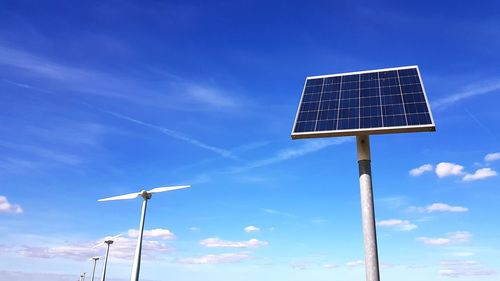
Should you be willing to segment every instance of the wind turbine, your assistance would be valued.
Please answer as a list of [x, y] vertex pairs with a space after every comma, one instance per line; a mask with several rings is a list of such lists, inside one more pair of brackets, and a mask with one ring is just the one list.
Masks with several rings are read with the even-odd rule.
[[97, 257], [93, 257], [90, 259], [94, 261], [92, 275], [91, 281], [94, 281], [95, 271], [97, 260], [99, 260], [100, 257], [99, 257], [95, 256]]
[[119, 234], [117, 235], [112, 237], [108, 239], [107, 239], [101, 243], [98, 243], [94, 248], [102, 245], [102, 243], [107, 244], [106, 255], [105, 253], [105, 258], [102, 275], [101, 276], [101, 281], [104, 281], [105, 279], [106, 272], [107, 266], [108, 257], [110, 245], [113, 244], [114, 240], [115, 239], [121, 236], [123, 234]]
[[182, 185], [178, 186], [160, 187], [154, 188], [148, 191], [143, 190], [139, 192], [121, 195], [102, 199], [97, 200], [100, 201], [108, 201], [121, 200], [134, 199], [139, 197], [143, 198], [142, 210], [139, 228], [139, 233], [134, 258], [131, 276], [131, 281], [139, 281], [140, 264], [141, 258], [142, 242], [145, 218], [147, 205], [147, 201], [152, 198], [152, 194], [186, 188], [192, 187], [189, 185]]

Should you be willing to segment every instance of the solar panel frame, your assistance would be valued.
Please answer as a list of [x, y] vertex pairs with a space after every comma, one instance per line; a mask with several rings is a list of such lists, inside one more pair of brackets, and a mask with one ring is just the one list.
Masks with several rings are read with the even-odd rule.
[[[345, 136], [353, 136], [377, 134], [402, 133], [411, 132], [430, 132], [435, 131], [435, 125], [433, 116], [431, 111], [426, 92], [418, 65], [412, 65], [410, 66], [406, 66], [380, 69], [342, 73], [314, 76], [310, 76], [306, 78], [302, 91], [301, 98], [297, 110], [291, 135], [292, 139], [294, 139], [328, 137]], [[406, 69], [416, 69], [418, 76], [421, 88], [425, 101], [431, 123], [420, 125], [414, 125], [375, 127], [338, 130], [331, 130], [319, 131], [311, 130], [304, 132], [295, 132], [300, 111], [304, 99], [307, 82], [312, 79], [326, 78], [343, 77], [350, 75], [356, 75], [374, 73], [378, 73], [388, 71], [393, 71], [404, 70]], [[319, 103], [315, 123], [315, 128], [319, 120], [319, 116], [321, 111]], [[401, 103], [403, 107], [404, 117], [407, 123], [408, 114], [406, 112], [405, 103]], [[398, 85], [401, 89], [401, 83], [398, 71]], [[382, 109], [382, 95], [379, 93], [380, 101], [380, 106]], [[340, 104], [341, 100], [339, 97], [339, 105], [337, 110], [340, 111]], [[320, 91], [320, 99], [324, 92], [325, 91]], [[361, 83], [361, 76], [359, 76], [358, 82]], [[320, 87], [324, 88], [324, 82]], [[379, 115], [383, 118], [383, 112]], [[381, 89], [380, 82], [379, 83], [379, 89]], [[334, 122], [338, 122], [339, 118]], [[404, 94], [400, 91], [402, 96]]]

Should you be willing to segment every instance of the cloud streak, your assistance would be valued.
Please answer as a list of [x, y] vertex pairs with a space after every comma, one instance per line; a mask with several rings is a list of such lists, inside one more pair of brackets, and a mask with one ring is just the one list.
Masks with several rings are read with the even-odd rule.
[[159, 126], [144, 122], [124, 115], [109, 111], [102, 111], [113, 116], [117, 118], [131, 122], [148, 128], [153, 129], [173, 138], [186, 142], [190, 144], [198, 147], [215, 153], [223, 157], [232, 159], [236, 159], [236, 158], [231, 151], [220, 148], [206, 144], [200, 141], [190, 137], [184, 135], [176, 131]]
[[465, 99], [481, 95], [493, 93], [499, 93], [500, 89], [500, 81], [496, 80], [497, 81], [492, 81], [479, 84], [471, 85], [466, 89], [460, 92], [432, 102], [433, 108], [440, 109], [461, 101]]
[[276, 154], [268, 158], [263, 159], [254, 161], [247, 164], [243, 166], [231, 169], [231, 173], [235, 173], [247, 170], [266, 166], [285, 161], [300, 157], [323, 149], [333, 145], [337, 145], [352, 141], [352, 138], [337, 138], [333, 139], [319, 139], [309, 140], [297, 147], [285, 149], [277, 152]]

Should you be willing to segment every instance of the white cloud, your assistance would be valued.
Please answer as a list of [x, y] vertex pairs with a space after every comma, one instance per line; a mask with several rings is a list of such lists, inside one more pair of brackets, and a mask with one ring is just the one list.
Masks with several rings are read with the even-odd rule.
[[452, 232], [447, 234], [450, 239], [455, 243], [462, 243], [467, 242], [471, 239], [472, 235], [472, 234], [466, 231], [455, 231], [457, 232]]
[[465, 175], [463, 171], [464, 167], [460, 165], [452, 163], [446, 162], [442, 162], [436, 165], [435, 171], [437, 175], [437, 176], [441, 178], [449, 176], [460, 176]]
[[313, 218], [311, 222], [315, 224], [323, 224], [328, 223], [328, 220], [323, 218]]
[[433, 170], [433, 165], [429, 164], [424, 164], [417, 168], [415, 168], [409, 171], [409, 174], [412, 176], [419, 176], [426, 172], [429, 172]]
[[473, 256], [476, 254], [472, 252], [457, 252], [453, 254], [456, 256], [461, 257], [468, 257]]
[[472, 234], [466, 231], [455, 231], [457, 232], [453, 232], [447, 233], [446, 237], [437, 238], [421, 237], [417, 238], [417, 240], [422, 241], [425, 245], [440, 246], [454, 244], [464, 243], [470, 241]]
[[200, 241], [200, 245], [210, 248], [257, 248], [262, 247], [268, 245], [268, 242], [262, 241], [260, 241], [256, 239], [251, 239], [247, 241], [230, 241], [222, 240], [218, 238], [208, 238]]
[[289, 262], [290, 267], [292, 267], [294, 269], [305, 270], [310, 268], [312, 264], [310, 262], [300, 261]]
[[417, 228], [417, 225], [411, 223], [407, 220], [394, 219], [391, 219], [387, 220], [378, 221], [376, 226], [383, 227], [388, 227], [393, 228], [399, 231], [409, 231]]
[[250, 254], [246, 252], [240, 253], [234, 253], [212, 254], [199, 257], [182, 258], [177, 260], [178, 263], [189, 264], [211, 264], [232, 263], [239, 262], [250, 258]]
[[451, 243], [451, 240], [448, 238], [432, 238], [424, 237], [420, 237], [416, 239], [425, 243], [423, 244], [435, 246], [447, 245]]
[[474, 181], [484, 179], [490, 177], [492, 177], [497, 176], [497, 172], [493, 170], [490, 168], [482, 168], [477, 170], [476, 170], [474, 174], [466, 174], [463, 178], [462, 180], [465, 181]]
[[[0, 270], [0, 276], [2, 276], [2, 280], [17, 281], [39, 280], [40, 281], [64, 281], [77, 279], [75, 274], [61, 274], [57, 273], [39, 272], [14, 271]], [[114, 281], [120, 281], [115, 279], [110, 279]]]
[[23, 212], [23, 209], [17, 204], [13, 204], [9, 202], [6, 196], [0, 196], [0, 213], [10, 213], [19, 214]]
[[[174, 234], [169, 230], [167, 229], [158, 228], [156, 229], [148, 230], [144, 230], [143, 235], [144, 238], [160, 238], [170, 240], [172, 240], [176, 238]], [[138, 230], [134, 229], [129, 229], [128, 232], [128, 236], [133, 238], [137, 238], [139, 234]]]
[[333, 269], [337, 267], [337, 265], [332, 263], [326, 263], [328, 264], [324, 264], [323, 267], [326, 269]]
[[260, 228], [253, 226], [248, 226], [244, 228], [244, 231], [248, 233], [256, 232], [260, 231]]
[[[59, 246], [46, 246], [42, 247], [38, 246], [25, 246], [18, 249], [17, 253], [22, 256], [36, 258], [44, 258], [49, 259], [56, 258], [77, 260], [81, 261], [86, 260], [90, 257], [102, 254], [102, 249], [93, 247], [97, 244], [102, 244], [102, 241], [111, 237], [106, 237], [95, 241], [91, 241], [75, 243]], [[115, 237], [110, 250], [110, 257], [121, 259], [128, 259], [133, 258], [137, 241], [134, 239], [123, 237]], [[172, 248], [158, 241], [147, 240], [143, 240], [142, 253], [142, 257], [145, 259], [159, 259], [159, 254], [172, 251]]]
[[454, 278], [476, 276], [486, 276], [495, 275], [496, 271], [493, 269], [484, 268], [479, 262], [472, 260], [450, 260], [446, 261], [441, 261], [441, 268], [439, 271], [440, 275]]
[[193, 226], [188, 229], [191, 231], [200, 231], [200, 228], [198, 227]]
[[484, 159], [486, 162], [490, 162], [498, 160], [500, 160], [500, 152], [496, 152], [498, 153], [490, 153], [485, 156]]
[[355, 261], [350, 261], [346, 263], [346, 266], [349, 267], [358, 267], [364, 265], [364, 261], [362, 260], [353, 260]]
[[447, 204], [443, 203], [434, 203], [426, 207], [425, 208], [426, 212], [430, 212], [428, 213], [435, 212], [467, 212], [469, 209], [465, 207], [457, 206], [451, 206]]

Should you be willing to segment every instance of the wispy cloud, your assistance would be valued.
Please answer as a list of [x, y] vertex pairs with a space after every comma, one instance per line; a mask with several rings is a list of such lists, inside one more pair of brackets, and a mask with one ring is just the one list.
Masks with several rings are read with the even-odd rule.
[[[143, 237], [148, 238], [159, 238], [168, 240], [172, 240], [176, 238], [176, 236], [171, 231], [167, 229], [157, 228], [158, 229], [144, 230], [143, 233]], [[139, 234], [139, 231], [135, 229], [129, 229], [128, 232], [128, 236], [132, 238], [137, 238]]]
[[[89, 78], [92, 73], [75, 68], [52, 62], [49, 60], [33, 54], [6, 47], [0, 46], [0, 64], [7, 65], [28, 71], [50, 79], [69, 81], [74, 81]], [[18, 83], [21, 87], [26, 84]]]
[[207, 105], [214, 108], [235, 108], [240, 107], [240, 101], [223, 92], [220, 89], [211, 87], [194, 84], [186, 84], [185, 87], [187, 95], [193, 100], [200, 103]]
[[124, 115], [109, 111], [103, 111], [118, 118], [143, 126], [156, 130], [166, 135], [176, 139], [181, 140], [190, 144], [201, 148], [215, 153], [227, 158], [233, 159], [237, 158], [228, 150], [227, 150], [206, 144], [200, 141], [190, 137], [184, 135], [176, 131], [159, 126], [141, 121]]
[[390, 220], [385, 220], [379, 221], [375, 224], [380, 227], [385, 227], [392, 228], [399, 231], [408, 231], [413, 230], [417, 228], [417, 225], [411, 223], [407, 220], [393, 219], [388, 219]]
[[208, 238], [200, 241], [200, 245], [201, 245], [208, 248], [259, 248], [268, 245], [268, 242], [262, 241], [255, 239], [251, 239], [247, 241], [232, 241], [222, 240], [218, 238]]
[[263, 207], [262, 211], [268, 214], [275, 215], [277, 215], [292, 218], [297, 218], [297, 216], [293, 214], [277, 210], [274, 209], [264, 208]]
[[436, 246], [442, 246], [452, 244], [456, 244], [468, 242], [471, 238], [472, 234], [466, 231], [455, 231], [457, 232], [453, 232], [447, 233], [446, 237], [431, 238], [427, 237], [419, 237], [416, 239], [427, 245]]
[[250, 253], [246, 252], [242, 252], [240, 253], [232, 253], [214, 254], [204, 255], [206, 256], [195, 257], [181, 258], [176, 260], [177, 263], [188, 264], [212, 264], [233, 263], [240, 262], [246, 260], [250, 258]]
[[481, 95], [488, 94], [493, 93], [491, 94], [496, 94], [500, 93], [500, 81], [494, 80], [495, 81], [490, 81], [477, 84], [471, 85], [462, 91], [432, 102], [433, 108], [445, 108], [445, 107], [461, 101], [465, 99]]
[[495, 275], [496, 271], [493, 269], [489, 269], [482, 266], [478, 261], [470, 260], [449, 260], [441, 262], [441, 267], [439, 271], [439, 275], [456, 278], [463, 277], [471, 277], [488, 276]]
[[424, 213], [441, 212], [468, 212], [469, 210], [468, 208], [460, 206], [452, 206], [445, 203], [434, 203], [424, 207], [409, 207], [409, 211], [415, 211]]
[[11, 149], [20, 151], [29, 155], [55, 163], [67, 165], [76, 165], [82, 162], [79, 157], [75, 155], [63, 153], [38, 146], [25, 144], [20, 144], [12, 143], [4, 141], [0, 141], [0, 146]]
[[[173, 110], [184, 111], [206, 111], [215, 110], [219, 111], [223, 109], [233, 110], [238, 108], [244, 103], [250, 103], [240, 96], [210, 85], [191, 81], [163, 71], [154, 71], [148, 67], [141, 70], [148, 75], [148, 79], [135, 76], [129, 76], [122, 74], [110, 73], [97, 69], [87, 68], [77, 65], [64, 63], [38, 54], [10, 48], [0, 45], [0, 65], [10, 67], [21, 70], [26, 74], [38, 79], [38, 84], [46, 85], [49, 89], [43, 89], [38, 86], [29, 85], [25, 83], [3, 79], [3, 81], [22, 88], [51, 93], [50, 87], [53, 83], [46, 82], [57, 82], [57, 90], [63, 89], [73, 93], [92, 95], [118, 100], [144, 106], [168, 108]], [[152, 76], [164, 82], [152, 86], [149, 80]], [[136, 94], [141, 91], [141, 95]]]
[[409, 171], [409, 174], [412, 176], [419, 176], [426, 172], [429, 172], [433, 170], [433, 165], [429, 164], [425, 164], [413, 169]]
[[0, 194], [0, 213], [9, 213], [18, 214], [23, 213], [23, 209], [17, 204], [13, 204], [9, 202], [6, 196], [1, 196]]

